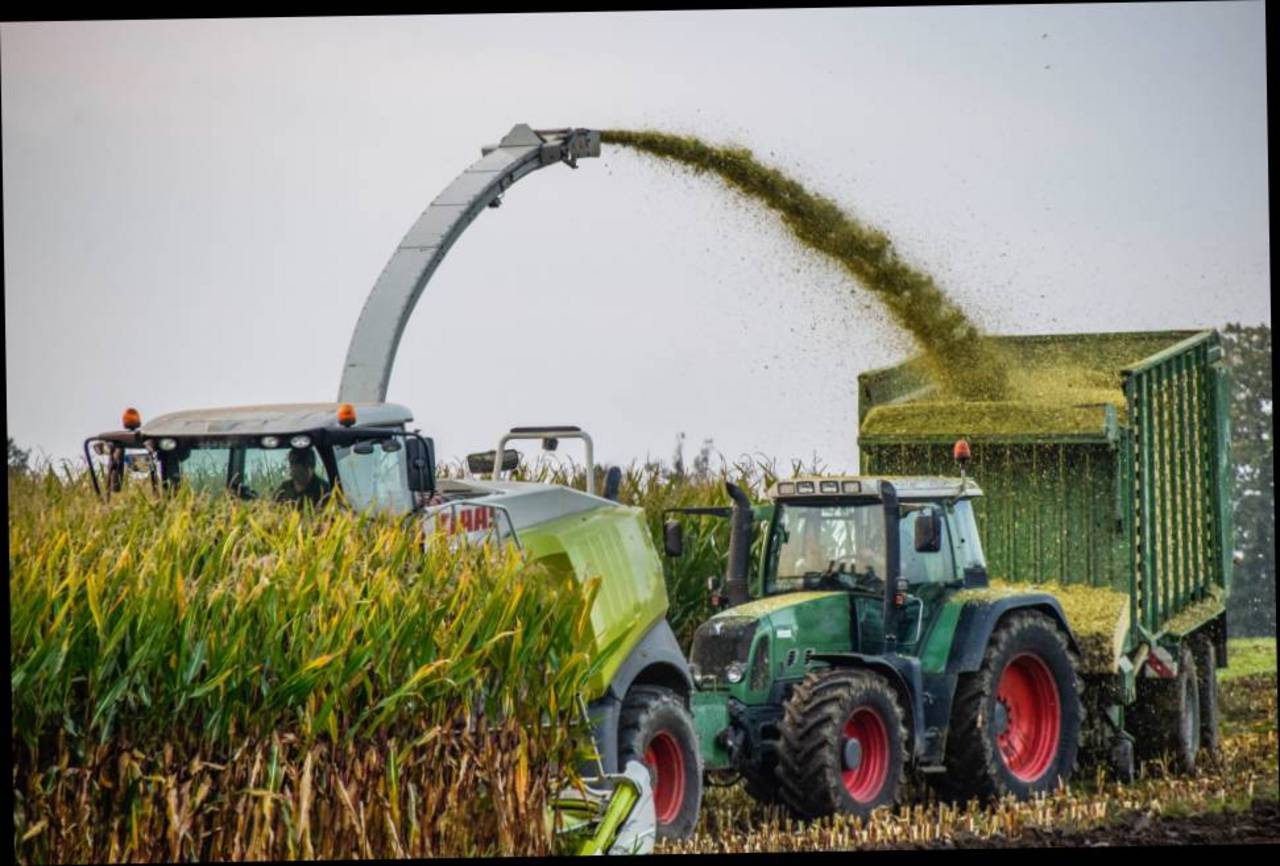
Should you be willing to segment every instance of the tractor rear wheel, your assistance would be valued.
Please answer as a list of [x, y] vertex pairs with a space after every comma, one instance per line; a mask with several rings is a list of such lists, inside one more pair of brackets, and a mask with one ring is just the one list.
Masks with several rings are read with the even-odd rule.
[[1175, 771], [1185, 774], [1194, 774], [1201, 735], [1201, 702], [1197, 669], [1191, 648], [1184, 643], [1179, 652], [1178, 674], [1170, 679], [1139, 676], [1137, 684], [1137, 701], [1131, 714], [1132, 728], [1141, 758], [1149, 761], [1172, 753]]
[[1082, 683], [1064, 634], [1050, 618], [1034, 611], [1020, 611], [1005, 618], [992, 634], [979, 671], [961, 675], [953, 704], [945, 758], [947, 773], [929, 776], [930, 785], [945, 799], [996, 798], [1011, 794], [1020, 799], [1052, 790], [1060, 780], [1067, 781], [1075, 767], [1083, 720]]
[[702, 796], [703, 771], [693, 717], [678, 694], [668, 688], [649, 685], [636, 685], [629, 690], [623, 705], [619, 725], [619, 764], [624, 768], [628, 760], [638, 760], [650, 769], [657, 826], [657, 839], [683, 839], [691, 835], [698, 817]]
[[746, 793], [754, 800], [764, 805], [774, 805], [782, 802], [779, 790], [779, 783], [776, 776], [776, 762], [769, 762], [762, 767], [759, 773], [745, 770], [741, 773]]
[[881, 676], [868, 671], [839, 669], [812, 673], [794, 691], [785, 708], [776, 776], [782, 801], [800, 818], [815, 818], [838, 812], [866, 817], [876, 807], [896, 803], [903, 788], [907, 737], [902, 711], [893, 687]]

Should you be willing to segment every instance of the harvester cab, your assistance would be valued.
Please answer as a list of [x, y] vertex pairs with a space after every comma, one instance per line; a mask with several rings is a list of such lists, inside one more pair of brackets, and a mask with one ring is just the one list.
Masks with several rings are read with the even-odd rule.
[[[413, 419], [407, 408], [394, 404], [311, 403], [230, 407], [174, 412], [144, 423], [136, 409], [124, 412], [124, 430], [107, 432], [85, 440], [84, 449], [95, 491], [106, 496], [119, 491], [129, 468], [149, 474], [153, 487], [171, 489], [183, 485], [207, 492], [227, 492], [247, 501], [262, 498], [318, 504], [339, 488], [352, 508], [409, 513], [424, 507], [436, 492], [433, 442], [404, 426]], [[101, 470], [106, 484], [98, 483]]]
[[[983, 493], [971, 479], [936, 477], [811, 476], [779, 481], [768, 492], [768, 507], [751, 506], [744, 492], [730, 485], [732, 527], [724, 589], [729, 605], [696, 629], [689, 658], [696, 686], [694, 709], [707, 769], [742, 776], [752, 797], [782, 804], [806, 819], [840, 811], [862, 815], [900, 798], [907, 770], [919, 770], [943, 795], [1028, 795], [1052, 789], [1074, 766], [1081, 715], [1070, 630], [1054, 598], [1034, 591], [977, 601], [987, 590], [986, 564], [971, 502]], [[750, 563], [751, 533], [762, 514], [768, 518], [759, 562]], [[980, 712], [996, 723], [977, 732], [973, 720]], [[672, 531], [668, 553], [680, 545]]]

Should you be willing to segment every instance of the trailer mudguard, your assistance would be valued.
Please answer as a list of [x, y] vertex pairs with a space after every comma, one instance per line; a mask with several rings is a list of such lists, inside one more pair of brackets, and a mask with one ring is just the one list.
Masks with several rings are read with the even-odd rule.
[[588, 708], [594, 741], [606, 773], [618, 773], [618, 727], [622, 706], [628, 691], [635, 684], [658, 685], [670, 688], [687, 700], [693, 689], [693, 682], [688, 670], [688, 664], [670, 625], [665, 618], [657, 622], [631, 651], [616, 672], [605, 694], [589, 703]]
[[341, 402], [384, 402], [399, 341], [423, 289], [455, 241], [485, 207], [496, 207], [507, 188], [534, 170], [563, 161], [575, 168], [577, 158], [600, 156], [600, 132], [582, 129], [534, 130], [522, 123], [514, 127], [496, 147], [482, 149], [483, 157], [468, 168], [432, 201], [401, 240], [367, 298], [352, 335], [342, 373], [338, 397]]
[[948, 675], [979, 671], [991, 635], [1000, 619], [1011, 611], [1028, 609], [1038, 611], [1051, 617], [1063, 630], [1073, 653], [1080, 654], [1080, 648], [1057, 599], [1046, 593], [1029, 593], [1015, 597], [985, 601], [971, 601], [965, 604], [957, 622], [945, 671]]
[[826, 662], [834, 667], [853, 668], [863, 668], [874, 671], [886, 677], [896, 690], [909, 716], [907, 723], [911, 735], [912, 755], [917, 758], [924, 757], [927, 740], [925, 735], [926, 705], [929, 694], [925, 688], [919, 659], [902, 655], [879, 656], [850, 652], [846, 653], [815, 653], [810, 656], [811, 661]]

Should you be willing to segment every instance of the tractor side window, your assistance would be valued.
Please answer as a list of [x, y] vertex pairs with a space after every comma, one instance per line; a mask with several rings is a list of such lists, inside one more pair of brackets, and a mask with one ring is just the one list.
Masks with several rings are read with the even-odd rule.
[[[899, 526], [901, 567], [901, 574], [911, 583], [943, 583], [952, 581], [956, 577], [948, 521], [938, 506], [934, 505], [904, 506]], [[916, 516], [931, 511], [941, 516], [942, 535], [940, 549], [935, 552], [920, 552], [915, 549], [914, 527]]]
[[955, 504], [950, 516], [954, 523], [955, 529], [954, 538], [956, 555], [964, 569], [973, 568], [986, 568], [986, 562], [971, 500], [964, 500]]

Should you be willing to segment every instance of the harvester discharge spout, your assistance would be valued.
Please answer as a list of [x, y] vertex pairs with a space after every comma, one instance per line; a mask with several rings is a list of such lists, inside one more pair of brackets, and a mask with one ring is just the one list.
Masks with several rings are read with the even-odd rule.
[[339, 402], [384, 402], [394, 360], [403, 331], [428, 281], [457, 238], [484, 208], [498, 206], [505, 191], [519, 179], [536, 170], [562, 162], [576, 169], [578, 159], [600, 156], [600, 132], [577, 128], [538, 130], [519, 123], [497, 144], [482, 148], [482, 158], [470, 166], [430, 203], [399, 243], [368, 296], [351, 339], [342, 374], [338, 398]]

